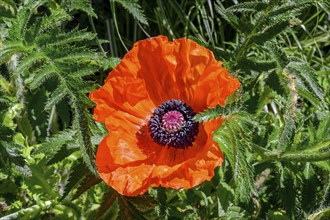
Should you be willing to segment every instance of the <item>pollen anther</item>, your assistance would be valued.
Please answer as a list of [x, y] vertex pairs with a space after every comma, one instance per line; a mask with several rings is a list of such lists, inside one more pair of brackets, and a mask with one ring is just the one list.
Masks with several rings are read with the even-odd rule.
[[148, 125], [150, 134], [154, 141], [161, 146], [165, 146], [177, 148], [186, 148], [192, 145], [198, 132], [198, 123], [191, 119], [197, 114], [192, 110], [192, 108], [180, 100], [176, 100], [172, 99], [164, 102], [154, 110], [154, 112], [149, 121]]

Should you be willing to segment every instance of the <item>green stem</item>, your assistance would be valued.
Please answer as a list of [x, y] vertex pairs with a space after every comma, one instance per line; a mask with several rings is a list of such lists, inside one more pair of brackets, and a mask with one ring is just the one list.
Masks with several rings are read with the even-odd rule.
[[[94, 23], [92, 16], [88, 15], [89, 22], [92, 28], [93, 32], [97, 35], [96, 29]], [[105, 52], [100, 42], [98, 37], [96, 35], [96, 39], [98, 46], [103, 53], [105, 53]]]
[[265, 154], [267, 158], [267, 159], [271, 160], [282, 161], [289, 161], [306, 162], [321, 161], [330, 159], [330, 151], [326, 151], [328, 152], [310, 154], [304, 153], [286, 153], [282, 154], [278, 153], [269, 153]]
[[310, 215], [307, 219], [308, 220], [324, 219], [328, 219], [328, 218], [330, 215], [330, 208], [329, 207], [322, 210], [316, 212]]
[[330, 140], [327, 140], [327, 141], [316, 144], [315, 146], [310, 148], [303, 151], [305, 153], [309, 153], [323, 150], [330, 147]]
[[50, 201], [46, 201], [39, 204], [37, 204], [27, 208], [19, 210], [20, 211], [15, 212], [1, 218], [0, 219], [0, 220], [11, 219], [18, 219], [20, 217], [25, 216], [29, 216], [28, 213], [34, 212], [38, 211], [39, 212], [42, 210], [46, 209], [52, 205], [52, 201], [48, 200]]
[[121, 37], [121, 35], [119, 31], [118, 25], [116, 17], [116, 12], [114, 2], [113, 0], [110, 0], [111, 12], [112, 10], [114, 22], [118, 37], [119, 37], [119, 39], [126, 51], [127, 52], [128, 50], [126, 46]]

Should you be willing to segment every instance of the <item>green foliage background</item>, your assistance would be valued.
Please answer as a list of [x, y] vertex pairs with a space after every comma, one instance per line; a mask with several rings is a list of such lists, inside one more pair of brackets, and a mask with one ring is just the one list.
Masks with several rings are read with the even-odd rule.
[[[330, 97], [330, 1], [294, 0], [255, 0], [249, 1], [227, 0], [111, 0], [107, 1], [67, 0], [28, 0], [22, 1], [0, 0], [0, 219], [228, 219], [330, 219], [330, 118], [329, 109]], [[87, 94], [102, 84], [107, 74], [120, 60], [129, 48], [138, 40], [160, 34], [165, 35], [172, 39], [183, 37], [190, 38], [213, 51], [217, 59], [222, 61], [232, 74], [239, 78], [242, 85], [239, 91], [228, 100], [227, 106], [207, 110], [195, 117], [201, 122], [224, 115], [226, 120], [214, 134], [214, 140], [219, 143], [226, 159], [222, 167], [216, 169], [216, 175], [212, 180], [190, 190], [150, 189], [148, 194], [137, 197], [124, 197], [115, 192], [98, 178], [95, 166], [95, 153], [97, 145], [106, 133], [105, 127], [92, 121], [92, 104]]]

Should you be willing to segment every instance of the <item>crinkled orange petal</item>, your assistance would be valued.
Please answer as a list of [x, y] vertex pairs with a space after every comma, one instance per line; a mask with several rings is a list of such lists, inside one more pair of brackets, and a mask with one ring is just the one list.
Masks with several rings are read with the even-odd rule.
[[179, 189], [181, 188], [188, 189], [197, 185], [206, 180], [210, 180], [214, 175], [214, 168], [221, 165], [223, 161], [223, 155], [216, 143], [212, 141], [212, 131], [210, 130], [219, 126], [222, 120], [219, 119], [200, 125], [200, 131], [192, 147], [187, 150], [163, 147], [155, 144], [144, 126], [140, 129], [134, 128], [133, 124], [124, 120], [122, 126], [119, 124], [117, 128], [118, 132], [113, 132], [109, 133], [99, 146], [96, 158], [98, 170], [102, 179], [120, 193], [124, 195], [133, 196], [145, 193], [149, 187], [161, 186], [169, 188]]
[[94, 117], [96, 121], [103, 122], [112, 114], [117, 111], [121, 111], [145, 120], [149, 115], [151, 115], [155, 107], [153, 103], [150, 99], [146, 90], [144, 81], [138, 78], [113, 76], [114, 77], [108, 77], [104, 86], [95, 91], [90, 94], [90, 98], [97, 104], [94, 110]]
[[190, 104], [193, 109], [198, 113], [208, 107], [214, 107], [218, 104], [224, 105], [225, 98], [237, 89], [240, 85], [239, 81], [228, 73], [227, 69], [223, 68], [221, 62], [215, 60], [213, 53], [209, 50], [188, 39], [183, 38], [168, 42], [167, 37], [161, 36], [140, 41], [135, 44], [132, 50], [137, 57], [128, 56], [129, 58], [139, 63], [140, 68], [137, 74], [141, 78], [145, 80], [147, 89], [152, 100], [156, 106], [169, 99], [180, 99], [185, 102]]
[[172, 99], [179, 99], [189, 105], [198, 113], [208, 107], [214, 107], [218, 104], [225, 105], [225, 99], [239, 87], [239, 82], [228, 73], [221, 63], [215, 60], [212, 52], [194, 42], [184, 38], [169, 42], [166, 37], [161, 36], [136, 42], [133, 47], [124, 57], [120, 63], [109, 75], [105, 81], [105, 85], [96, 91], [91, 93], [90, 97], [96, 104], [93, 117], [100, 122], [104, 122], [109, 132], [99, 145], [96, 157], [96, 162], [100, 177], [121, 194], [131, 196], [143, 194], [150, 187], [160, 186], [178, 189], [182, 188], [187, 189], [195, 186], [206, 180], [210, 180], [214, 174], [214, 168], [222, 164], [223, 158], [222, 153], [218, 146], [212, 139], [212, 132], [221, 124], [222, 119], [213, 120], [200, 125], [198, 134], [192, 146], [185, 149], [168, 148], [160, 146], [153, 141], [148, 131], [148, 121], [155, 108], [165, 101]]

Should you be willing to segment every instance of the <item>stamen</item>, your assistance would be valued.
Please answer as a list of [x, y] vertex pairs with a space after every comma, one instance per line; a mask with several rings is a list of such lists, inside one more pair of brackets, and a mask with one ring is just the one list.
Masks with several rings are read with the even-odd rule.
[[164, 102], [159, 106], [155, 110], [151, 117], [148, 125], [150, 134], [154, 141], [160, 145], [165, 146], [177, 148], [186, 148], [192, 145], [198, 132], [198, 123], [191, 119], [197, 114], [192, 110], [192, 108], [180, 100], [170, 100]]

